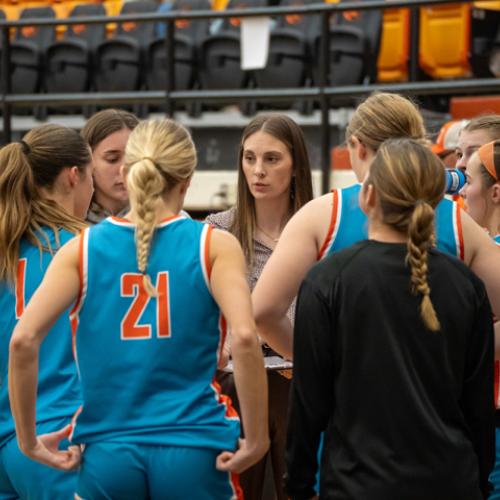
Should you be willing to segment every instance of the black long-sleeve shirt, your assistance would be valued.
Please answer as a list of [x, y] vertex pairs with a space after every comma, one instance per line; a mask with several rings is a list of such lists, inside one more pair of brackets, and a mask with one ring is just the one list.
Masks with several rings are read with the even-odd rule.
[[441, 325], [439, 333], [426, 330], [420, 315], [421, 296], [410, 292], [410, 269], [405, 263], [406, 245], [365, 241], [319, 262], [308, 274], [299, 292], [294, 335], [294, 373], [288, 433], [287, 454], [288, 475], [286, 484], [289, 495], [295, 499], [313, 497], [320, 433], [325, 432], [320, 471], [320, 499], [391, 500], [476, 500], [487, 496], [488, 476], [494, 461], [494, 423], [493, 382], [494, 342], [491, 310], [482, 282], [461, 262], [436, 250], [430, 250], [428, 279], [432, 301]]

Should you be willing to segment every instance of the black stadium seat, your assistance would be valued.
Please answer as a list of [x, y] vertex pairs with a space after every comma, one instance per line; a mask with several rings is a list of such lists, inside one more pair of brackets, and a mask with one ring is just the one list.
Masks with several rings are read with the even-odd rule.
[[[174, 48], [175, 80], [174, 85], [176, 90], [185, 90], [192, 89], [197, 83], [198, 50], [202, 40], [209, 34], [209, 24], [208, 20], [192, 21], [181, 20], [176, 22], [174, 41]], [[162, 90], [166, 89], [167, 71], [167, 59], [165, 39], [164, 35], [153, 40], [148, 49], [147, 87], [152, 90]], [[211, 6], [209, 0], [176, 0], [172, 6], [172, 10], [179, 11], [210, 10]]]
[[[94, 76], [95, 88], [99, 91], [132, 91], [142, 89], [143, 83], [144, 65], [146, 50], [154, 36], [155, 22], [127, 22], [118, 24], [115, 36], [98, 44], [96, 51], [96, 71]], [[148, 1], [132, 1], [124, 4], [120, 14], [143, 13], [156, 12], [156, 4]]]
[[[208, 36], [202, 44], [201, 51], [201, 66], [200, 79], [204, 89], [238, 89], [253, 86], [253, 72], [241, 70], [240, 43], [240, 19], [234, 18], [225, 18], [217, 32]], [[267, 2], [263, 0], [231, 0], [227, 9], [240, 9], [254, 7], [266, 6]]]
[[[320, 20], [318, 15], [290, 15], [279, 17], [271, 32], [268, 61], [264, 69], [255, 71], [255, 76], [258, 87], [263, 88], [281, 88], [310, 86], [311, 82], [312, 68], [310, 64], [312, 57], [310, 38], [312, 33], [317, 34], [320, 27]], [[285, 0], [280, 5], [285, 6], [299, 6], [314, 3], [318, 0]], [[289, 107], [291, 103], [283, 103], [284, 106]]]
[[[47, 92], [83, 92], [89, 90], [91, 81], [93, 56], [97, 45], [104, 40], [106, 28], [104, 24], [97, 24], [85, 25], [69, 25], [62, 40], [55, 41], [48, 47], [46, 55], [46, 69], [45, 78]], [[104, 16], [106, 13], [103, 4], [81, 4], [74, 7], [70, 15], [71, 18], [85, 16]]]
[[[14, 40], [11, 44], [10, 50], [11, 64], [11, 89], [17, 93], [34, 93], [41, 91], [41, 84], [42, 80], [41, 75], [44, 62], [43, 58], [47, 48], [55, 38], [55, 26], [27, 26], [16, 29]], [[20, 19], [37, 18], [55, 18], [55, 13], [51, 7], [34, 7], [24, 9], [21, 14]]]

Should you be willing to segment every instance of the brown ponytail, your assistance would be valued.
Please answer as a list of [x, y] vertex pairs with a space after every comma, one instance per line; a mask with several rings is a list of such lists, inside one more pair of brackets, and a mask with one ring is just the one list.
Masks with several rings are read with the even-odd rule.
[[435, 311], [430, 298], [430, 288], [427, 281], [428, 263], [428, 249], [434, 244], [434, 210], [428, 203], [418, 201], [410, 217], [408, 228], [408, 234], [407, 247], [408, 249], [407, 260], [411, 270], [411, 278], [412, 290], [414, 294], [420, 293], [423, 297], [420, 309], [423, 320], [429, 330], [437, 331], [441, 328]]
[[59, 229], [64, 229], [77, 234], [84, 226], [84, 222], [68, 213], [55, 202], [42, 196], [40, 188], [51, 189], [60, 172], [67, 167], [77, 166], [82, 172], [91, 160], [91, 155], [87, 144], [76, 131], [65, 127], [50, 124], [38, 127], [26, 134], [21, 142], [9, 144], [0, 150], [0, 279], [15, 284], [20, 241], [24, 237], [39, 247], [41, 251], [45, 249], [51, 250], [49, 239], [41, 229], [46, 226], [54, 231], [57, 246], [59, 244]]
[[434, 210], [444, 194], [445, 174], [440, 160], [420, 141], [408, 139], [393, 139], [385, 142], [381, 145], [370, 169], [370, 173], [366, 182], [374, 186], [380, 201], [384, 223], [407, 235], [407, 247], [408, 251], [406, 259], [411, 271], [411, 289], [413, 293], [422, 295], [420, 311], [425, 326], [432, 331], [439, 331], [440, 324], [430, 297], [430, 288], [427, 280], [428, 268], [428, 251], [435, 243], [434, 220]]

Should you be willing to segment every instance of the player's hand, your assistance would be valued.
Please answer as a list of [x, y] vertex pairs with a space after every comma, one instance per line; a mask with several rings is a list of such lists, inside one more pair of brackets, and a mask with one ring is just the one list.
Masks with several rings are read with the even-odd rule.
[[68, 438], [72, 430], [72, 425], [70, 424], [57, 431], [43, 435], [37, 436], [36, 443], [33, 448], [27, 449], [23, 449], [23, 452], [32, 459], [48, 466], [65, 471], [70, 471], [78, 468], [81, 461], [81, 451], [79, 446], [71, 446], [66, 450], [59, 450], [58, 448], [61, 441]]
[[245, 439], [239, 439], [239, 448], [235, 452], [225, 451], [219, 454], [216, 460], [216, 468], [221, 471], [228, 472], [240, 473], [256, 463], [262, 458], [269, 448], [269, 442], [268, 440], [260, 446], [248, 447], [247, 443]]

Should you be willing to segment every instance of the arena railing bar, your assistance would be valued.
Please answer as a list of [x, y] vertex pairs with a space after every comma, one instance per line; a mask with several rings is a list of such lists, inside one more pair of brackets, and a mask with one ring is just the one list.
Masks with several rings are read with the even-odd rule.
[[[255, 99], [262, 101], [288, 100], [292, 98], [309, 99], [319, 103], [321, 111], [321, 152], [322, 188], [325, 193], [329, 189], [330, 161], [329, 105], [347, 97], [364, 96], [378, 90], [410, 94], [447, 94], [455, 92], [465, 94], [480, 92], [498, 92], [500, 88], [500, 79], [476, 79], [444, 81], [418, 82], [419, 7], [457, 3], [456, 0], [375, 0], [370, 2], [356, 1], [346, 3], [280, 7], [265, 7], [219, 11], [170, 11], [161, 13], [82, 17], [61, 19], [26, 19], [14, 21], [0, 20], [2, 35], [1, 74], [4, 142], [10, 142], [12, 135], [11, 123], [13, 106], [28, 107], [36, 105], [50, 105], [54, 107], [63, 107], [74, 104], [103, 104], [114, 105], [135, 103], [144, 104], [166, 104], [167, 115], [173, 116], [176, 102], [202, 101], [209, 103], [231, 102]], [[60, 25], [117, 23], [126, 21], [143, 22], [166, 22], [165, 41], [168, 71], [165, 91], [101, 92], [50, 94], [17, 94], [11, 92], [9, 29], [27, 26], [56, 26]], [[283, 89], [253, 89], [209, 91], [205, 90], [175, 91], [175, 64], [173, 52], [176, 20], [201, 20], [234, 17], [280, 16], [289, 14], [322, 15], [322, 35], [320, 58], [323, 62], [320, 72], [320, 81], [318, 87]], [[345, 11], [381, 9], [410, 7], [412, 14], [410, 41], [409, 75], [412, 83], [358, 85], [333, 88], [327, 86], [329, 62], [329, 19], [332, 14]], [[459, 3], [473, 3], [474, 0], [463, 0]]]

